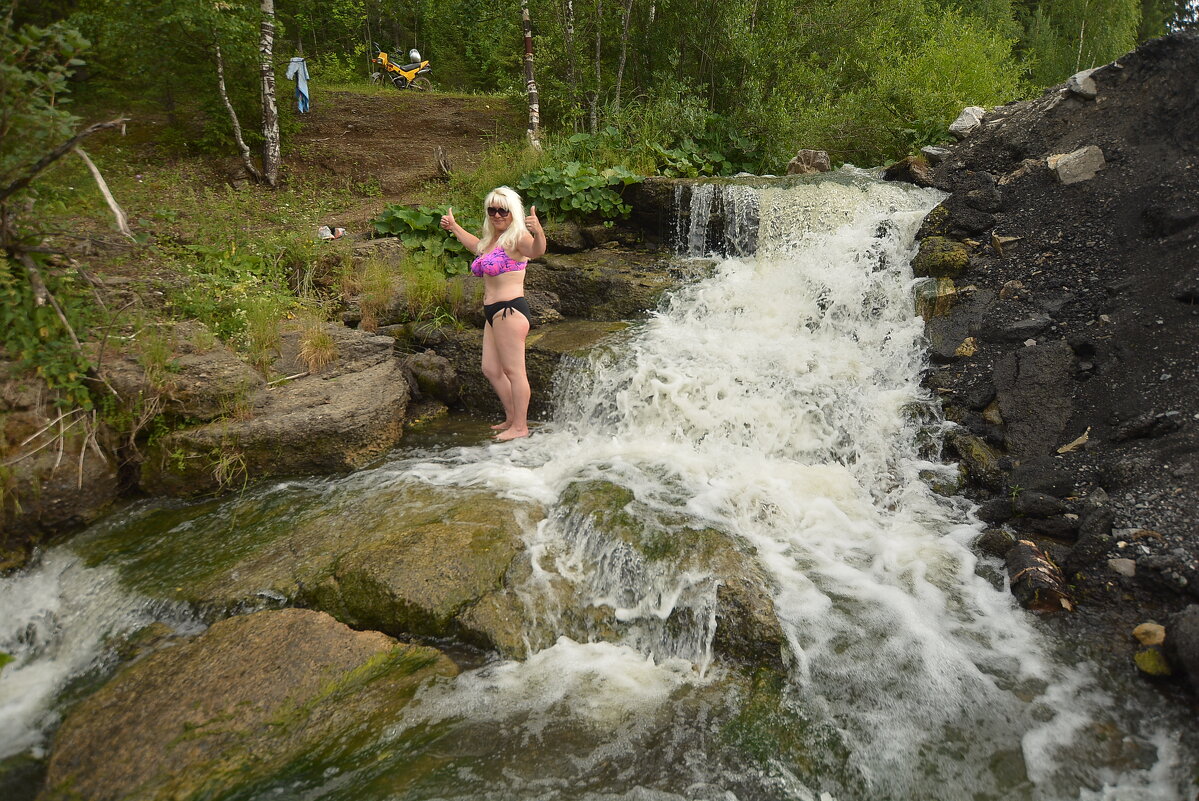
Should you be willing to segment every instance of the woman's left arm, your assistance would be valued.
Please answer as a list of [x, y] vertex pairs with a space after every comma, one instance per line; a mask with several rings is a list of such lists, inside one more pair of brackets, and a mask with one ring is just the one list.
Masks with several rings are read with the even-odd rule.
[[540, 258], [546, 251], [546, 242], [544, 230], [536, 215], [536, 206], [531, 206], [530, 214], [525, 221], [529, 233], [521, 239], [520, 246], [521, 254], [530, 259]]

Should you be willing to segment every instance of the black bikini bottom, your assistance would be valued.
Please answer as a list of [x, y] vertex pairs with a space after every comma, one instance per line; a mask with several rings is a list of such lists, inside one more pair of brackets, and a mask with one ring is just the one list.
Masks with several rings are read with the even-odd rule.
[[483, 309], [487, 324], [492, 324], [493, 318], [499, 315], [500, 319], [505, 319], [508, 314], [513, 311], [521, 313], [531, 322], [531, 312], [526, 300], [523, 296], [512, 299], [484, 305]]

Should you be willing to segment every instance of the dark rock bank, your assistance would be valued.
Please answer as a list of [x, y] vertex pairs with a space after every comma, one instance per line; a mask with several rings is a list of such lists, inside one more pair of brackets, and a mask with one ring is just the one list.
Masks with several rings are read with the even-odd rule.
[[[942, 397], [946, 417], [958, 425], [947, 439], [949, 457], [963, 460], [967, 494], [982, 504], [979, 516], [994, 528], [983, 540], [1000, 556], [1020, 538], [1033, 543], [1062, 571], [1060, 578], [1077, 611], [1061, 618], [1064, 626], [1101, 634], [1130, 669], [1143, 646], [1130, 634], [1135, 625], [1151, 620], [1166, 625], [1166, 653], [1194, 652], [1194, 627], [1173, 622], [1193, 619], [1199, 597], [1199, 139], [1199, 36], [1190, 32], [1152, 41], [1123, 58], [1036, 98], [989, 111], [976, 131], [954, 146], [926, 180], [951, 195], [926, 219], [915, 270], [931, 278], [921, 299], [933, 361], [926, 383]], [[1186, 673], [1186, 659], [1174, 659], [1175, 674]]]

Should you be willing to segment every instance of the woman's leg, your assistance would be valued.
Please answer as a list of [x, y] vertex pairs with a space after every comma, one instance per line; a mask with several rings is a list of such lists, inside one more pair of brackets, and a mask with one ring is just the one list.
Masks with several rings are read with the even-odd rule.
[[511, 384], [502, 366], [496, 342], [496, 333], [492, 324], [485, 322], [484, 329], [482, 355], [482, 372], [491, 384], [502, 404], [505, 412], [504, 422], [491, 428], [498, 430], [505, 430], [511, 427], [514, 415]]
[[518, 311], [511, 310], [496, 316], [492, 322], [494, 347], [509, 390], [511, 409], [507, 407], [509, 427], [497, 435], [496, 439], [502, 441], [529, 436], [527, 413], [531, 394], [525, 367], [525, 342], [530, 326], [528, 318]]

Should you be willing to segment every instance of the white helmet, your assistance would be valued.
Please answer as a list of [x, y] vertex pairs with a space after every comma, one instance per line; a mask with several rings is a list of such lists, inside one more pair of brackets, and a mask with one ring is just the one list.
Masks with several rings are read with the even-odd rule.
[[421, 61], [421, 55], [417, 49], [414, 48], [409, 51], [409, 54], [408, 54], [410, 62], [416, 63]]

